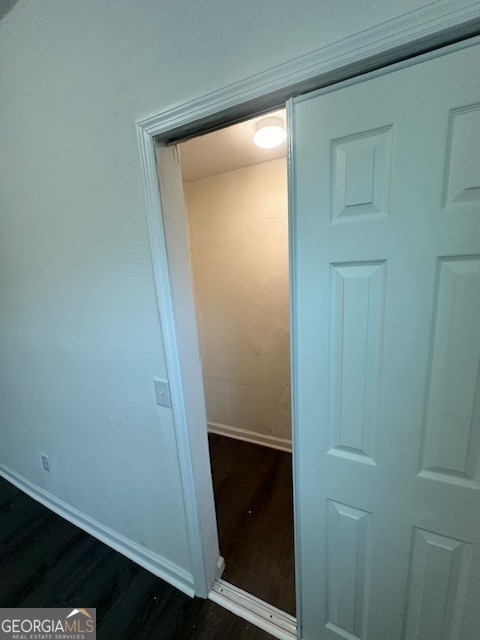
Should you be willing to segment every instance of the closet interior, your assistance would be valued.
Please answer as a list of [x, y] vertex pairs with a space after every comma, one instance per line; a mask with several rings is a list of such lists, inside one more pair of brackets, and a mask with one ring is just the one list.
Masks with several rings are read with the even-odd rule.
[[186, 214], [188, 224], [191, 272], [194, 292], [199, 345], [201, 355], [212, 473], [220, 547], [226, 566], [222, 579], [294, 616], [295, 608], [290, 389], [288, 212], [286, 141], [282, 140], [273, 147], [257, 146], [259, 137], [285, 130], [285, 114], [282, 110], [200, 136], [179, 144]]

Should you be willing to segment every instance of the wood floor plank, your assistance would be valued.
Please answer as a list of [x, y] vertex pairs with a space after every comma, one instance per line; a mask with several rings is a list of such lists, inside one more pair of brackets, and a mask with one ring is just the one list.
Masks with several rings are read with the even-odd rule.
[[271, 640], [271, 636], [209, 601], [190, 598], [176, 589], [47, 509], [0, 477], [0, 607], [93, 607], [97, 608], [98, 640], [144, 640], [155, 638], [163, 640]]
[[223, 579], [237, 586], [288, 613], [295, 616], [295, 586], [293, 520], [293, 494], [291, 454], [257, 445], [214, 434], [209, 434], [210, 452], [221, 552], [227, 564]]
[[194, 640], [198, 639], [227, 640], [272, 640], [272, 636], [238, 617], [214, 603], [209, 601], [203, 605], [197, 600], [199, 611], [191, 611], [191, 616], [186, 622], [183, 634], [178, 636], [178, 640]]

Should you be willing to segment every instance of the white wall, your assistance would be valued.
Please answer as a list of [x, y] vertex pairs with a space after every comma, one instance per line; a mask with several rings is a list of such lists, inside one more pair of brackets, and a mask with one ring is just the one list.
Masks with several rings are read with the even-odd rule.
[[184, 184], [188, 215], [191, 257], [204, 381], [208, 422], [251, 432], [287, 440], [291, 438], [290, 415], [289, 352], [287, 179], [286, 157]]
[[[20, 0], [0, 23], [0, 191], [1, 195], [0, 228], [0, 463], [85, 513], [186, 570], [191, 571], [171, 413], [154, 405], [152, 375], [167, 375], [155, 302], [142, 181], [134, 121], [181, 101], [189, 100], [431, 2], [416, 0], [389, 2], [382, 0], [280, 0], [273, 2], [218, 0], [199, 2], [183, 0]], [[50, 455], [54, 472], [46, 474], [40, 466], [40, 452]]]

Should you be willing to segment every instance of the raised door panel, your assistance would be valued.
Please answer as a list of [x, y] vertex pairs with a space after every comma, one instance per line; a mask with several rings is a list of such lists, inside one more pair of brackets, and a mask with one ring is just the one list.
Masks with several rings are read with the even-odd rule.
[[326, 591], [327, 605], [327, 637], [336, 640], [348, 638], [350, 640], [364, 640], [366, 632], [368, 612], [370, 533], [369, 529], [371, 514], [330, 500], [327, 505], [328, 538], [327, 549], [327, 587]]
[[330, 266], [331, 314], [330, 324], [330, 342], [332, 346], [330, 361], [331, 399], [330, 428], [331, 432], [329, 453], [369, 464], [374, 464], [375, 439], [378, 426], [379, 390], [380, 386], [384, 301], [386, 278], [386, 264], [381, 262], [350, 264], [338, 264]]
[[460, 635], [465, 604], [464, 600], [468, 582], [469, 573], [472, 567], [472, 545], [428, 531], [415, 529], [413, 537], [406, 623], [405, 640], [466, 640]]
[[480, 476], [480, 258], [468, 257], [440, 260], [437, 284], [437, 301], [430, 373], [430, 381], [427, 405], [424, 444], [421, 475], [433, 475], [438, 479], [463, 483], [479, 488]]
[[480, 104], [477, 103], [456, 109], [451, 111], [449, 121], [446, 174], [445, 179], [444, 206], [447, 211], [458, 212], [466, 208], [474, 209], [480, 216]]
[[333, 140], [331, 144], [332, 185], [331, 218], [332, 223], [355, 221], [386, 216], [389, 208], [392, 140], [392, 127], [388, 126], [371, 131], [358, 133], [344, 138]]

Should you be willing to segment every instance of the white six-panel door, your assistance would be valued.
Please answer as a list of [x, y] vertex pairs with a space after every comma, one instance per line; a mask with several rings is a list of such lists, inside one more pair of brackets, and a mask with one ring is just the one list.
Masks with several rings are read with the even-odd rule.
[[301, 639], [306, 640], [480, 640], [480, 46], [475, 46], [355, 84], [299, 97], [290, 104], [292, 128], [292, 261], [297, 540], [299, 550]]

